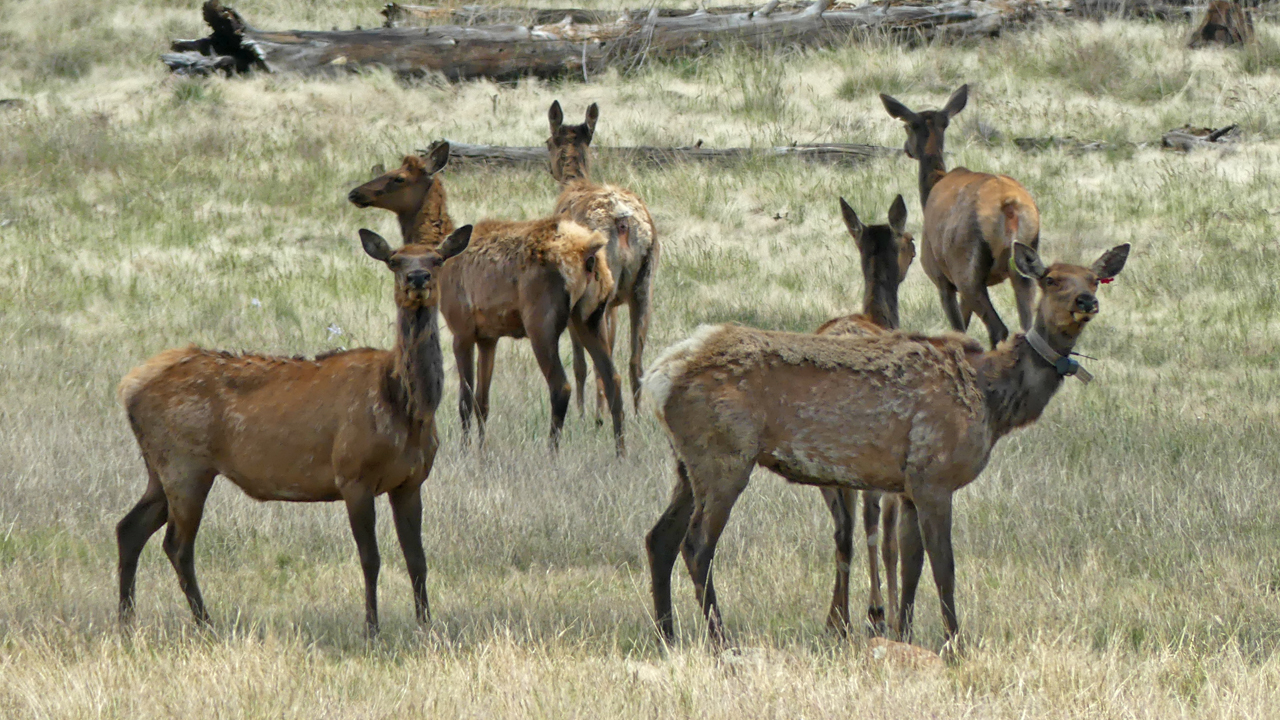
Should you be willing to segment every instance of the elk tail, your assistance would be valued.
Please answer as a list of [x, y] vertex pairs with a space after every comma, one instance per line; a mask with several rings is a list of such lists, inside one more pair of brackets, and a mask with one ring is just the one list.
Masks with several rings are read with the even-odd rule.
[[128, 409], [134, 397], [162, 373], [169, 368], [191, 357], [197, 349], [194, 344], [183, 348], [174, 348], [166, 350], [156, 355], [129, 371], [122, 379], [117, 388], [117, 399], [122, 406]]
[[665, 349], [651, 365], [642, 379], [642, 392], [647, 396], [659, 421], [666, 427], [665, 408], [673, 388], [684, 373], [689, 361], [697, 355], [708, 339], [722, 330], [724, 325], [699, 325], [692, 336]]

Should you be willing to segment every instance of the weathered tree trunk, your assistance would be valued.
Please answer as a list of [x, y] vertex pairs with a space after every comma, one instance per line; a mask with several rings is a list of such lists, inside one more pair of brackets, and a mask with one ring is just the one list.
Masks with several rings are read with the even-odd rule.
[[[789, 157], [818, 162], [840, 164], [856, 164], [874, 158], [902, 153], [900, 149], [871, 145], [834, 143], [757, 148], [706, 148], [699, 145], [680, 147], [593, 147], [593, 151], [602, 156], [639, 164], [665, 165], [690, 161], [738, 161], [756, 158]], [[450, 141], [450, 159], [455, 162], [473, 162], [512, 165], [534, 164], [546, 165], [549, 161], [548, 149], [542, 146], [531, 147], [475, 145]], [[435, 147], [434, 143], [430, 148], [418, 151], [425, 154]]]
[[255, 69], [277, 72], [331, 72], [378, 65], [407, 76], [438, 72], [450, 79], [485, 77], [503, 80], [523, 76], [587, 75], [611, 66], [631, 68], [650, 58], [700, 54], [717, 47], [740, 45], [755, 48], [844, 44], [861, 31], [880, 31], [927, 37], [992, 36], [1008, 23], [1021, 20], [1023, 11], [1005, 3], [959, 0], [929, 6], [871, 5], [828, 11], [830, 0], [819, 0], [799, 10], [779, 10], [775, 1], [756, 11], [723, 14], [703, 12], [664, 18], [655, 8], [638, 20], [629, 15], [610, 23], [580, 24], [572, 22], [543, 25], [439, 25], [426, 28], [385, 28], [372, 30], [271, 32], [253, 29], [233, 10], [214, 0], [204, 3], [204, 15], [213, 32], [206, 39], [174, 41], [174, 52], [161, 57], [177, 73], [244, 72]]
[[[651, 9], [628, 10], [624, 9], [609, 10], [591, 9], [547, 9], [477, 5], [450, 7], [404, 4], [392, 2], [385, 5], [381, 13], [384, 17], [384, 27], [425, 27], [450, 24], [467, 26], [497, 24], [546, 25], [563, 22], [567, 16], [573, 24], [602, 24], [618, 22], [619, 20], [641, 22], [648, 18]], [[701, 9], [685, 8], [656, 8], [658, 18], [681, 17], [702, 13], [717, 15], [742, 14], [765, 10], [759, 6], [727, 5]], [[769, 11], [799, 11], [811, 3], [790, 2], [786, 3], [772, 2]], [[829, 11], [854, 7], [853, 3], [832, 2]]]

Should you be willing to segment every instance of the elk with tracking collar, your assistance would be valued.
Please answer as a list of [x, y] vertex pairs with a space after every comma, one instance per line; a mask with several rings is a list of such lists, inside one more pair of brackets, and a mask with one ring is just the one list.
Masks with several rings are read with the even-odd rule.
[[711, 574], [716, 546], [733, 506], [757, 464], [793, 482], [840, 489], [879, 490], [903, 494], [898, 527], [902, 566], [902, 597], [897, 626], [909, 638], [916, 590], [927, 551], [940, 598], [947, 641], [958, 633], [951, 538], [952, 495], [980, 475], [996, 442], [1007, 433], [1037, 420], [1074, 365], [1057, 361], [1068, 357], [1083, 329], [1098, 314], [1097, 286], [1121, 272], [1129, 253], [1128, 244], [1106, 251], [1090, 268], [1060, 263], [1045, 267], [1034, 248], [1020, 243], [1014, 245], [1016, 268], [1043, 290], [1029, 333], [1015, 335], [989, 352], [960, 334], [932, 337], [898, 332], [853, 336], [826, 336], [764, 331], [733, 325], [702, 326], [692, 337], [668, 348], [650, 367], [643, 384], [676, 455], [677, 477], [668, 506], [646, 537], [656, 622], [664, 638], [673, 636], [670, 576], [677, 555], [683, 555], [713, 638], [723, 641], [724, 629]]

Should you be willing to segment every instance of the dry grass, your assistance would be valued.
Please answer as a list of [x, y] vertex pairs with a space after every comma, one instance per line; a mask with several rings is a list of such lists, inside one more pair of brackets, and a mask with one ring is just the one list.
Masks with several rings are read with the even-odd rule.
[[[1280, 483], [1276, 482], [1280, 294], [1277, 29], [1265, 24], [1257, 51], [1184, 50], [1184, 26], [1115, 22], [1049, 27], [970, 47], [910, 49], [889, 44], [765, 57], [733, 54], [574, 83], [401, 83], [377, 71], [329, 82], [284, 77], [199, 81], [167, 78], [154, 56], [168, 38], [201, 34], [195, 2], [151, 0], [82, 3], [0, 0], [0, 97], [23, 97], [26, 107], [0, 111], [0, 717], [724, 716], [1268, 717], [1280, 703]], [[671, 460], [651, 417], [628, 418], [630, 458], [614, 462], [608, 433], [574, 417], [558, 459], [545, 453], [546, 395], [527, 345], [505, 342], [499, 354], [490, 452], [478, 458], [459, 449], [452, 376], [441, 415], [445, 448], [424, 494], [433, 626], [415, 629], [402, 562], [384, 517], [383, 638], [362, 640], [359, 567], [340, 506], [257, 505], [223, 482], [212, 492], [196, 560], [216, 629], [196, 632], [157, 541], [143, 554], [138, 634], [125, 639], [114, 631], [114, 524], [142, 491], [142, 467], [111, 390], [124, 370], [161, 348], [187, 342], [292, 354], [391, 341], [390, 286], [354, 242], [361, 225], [395, 235], [391, 215], [357, 210], [343, 199], [370, 168], [438, 138], [533, 145], [545, 138], [545, 108], [558, 97], [573, 119], [593, 99], [602, 104], [599, 144], [729, 144], [837, 140], [899, 145], [903, 134], [874, 97], [887, 90], [912, 106], [934, 106], [963, 80], [975, 89], [948, 142], [953, 164], [1014, 174], [1042, 204], [1046, 256], [1080, 262], [1121, 241], [1136, 249], [1083, 343], [1099, 382], [1065, 387], [1040, 424], [1001, 443], [985, 476], [957, 497], [958, 600], [971, 651], [961, 663], [936, 674], [891, 670], [865, 660], [863, 640], [838, 641], [821, 630], [831, 573], [830, 521], [815, 492], [760, 474], [734, 513], [716, 571], [736, 654], [706, 653], [688, 583], [678, 581], [679, 646], [664, 655], [651, 632], [641, 538], [664, 504]], [[857, 258], [837, 216], [837, 195], [878, 223], [896, 192], [905, 193], [918, 232], [915, 166], [900, 157], [849, 169], [770, 162], [657, 171], [602, 163], [596, 174], [639, 191], [652, 207], [665, 246], [650, 355], [708, 320], [807, 330], [859, 300]], [[1179, 124], [1243, 125], [1242, 147], [1183, 156], [1152, 149], [1077, 157], [979, 141], [978, 120], [1007, 137], [1050, 134], [1146, 141]], [[550, 210], [555, 188], [545, 170], [447, 170], [454, 218], [533, 217]], [[238, 8], [260, 27], [374, 24], [379, 2], [242, 1]], [[917, 269], [903, 287], [903, 326], [942, 330], [935, 292]], [[918, 641], [936, 647], [940, 633], [935, 596], [925, 584]], [[995, 291], [1003, 316], [1014, 317], [1010, 292]]]

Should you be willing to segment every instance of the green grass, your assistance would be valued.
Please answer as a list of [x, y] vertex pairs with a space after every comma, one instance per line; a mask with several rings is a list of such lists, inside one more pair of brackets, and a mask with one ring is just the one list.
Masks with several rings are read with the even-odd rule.
[[[1261, 24], [1256, 49], [1187, 51], [1183, 25], [1115, 21], [1049, 26], [969, 46], [904, 46], [875, 39], [844, 49], [756, 56], [736, 51], [575, 82], [402, 83], [380, 71], [325, 81], [283, 76], [197, 80], [169, 78], [155, 58], [170, 39], [202, 34], [194, 1], [116, 0], [94, 5], [0, 0], [0, 97], [27, 101], [0, 112], [0, 716], [17, 718], [489, 716], [1266, 717], [1280, 704], [1280, 430], [1280, 251], [1280, 125], [1273, 25]], [[423, 496], [433, 625], [416, 629], [400, 554], [381, 504], [383, 637], [362, 639], [360, 575], [345, 515], [338, 505], [255, 504], [223, 481], [211, 493], [196, 562], [215, 628], [195, 630], [157, 538], [142, 556], [138, 633], [115, 631], [115, 524], [141, 493], [145, 475], [113, 390], [122, 373], [160, 349], [186, 343], [289, 354], [392, 342], [391, 287], [355, 241], [360, 226], [397, 237], [393, 217], [347, 204], [346, 191], [434, 138], [533, 146], [546, 138], [546, 107], [558, 97], [571, 118], [600, 101], [599, 144], [733, 145], [831, 141], [901, 146], [904, 133], [876, 98], [886, 91], [916, 109], [937, 107], [960, 82], [971, 82], [971, 102], [948, 134], [949, 163], [1016, 176], [1040, 203], [1045, 257], [1079, 263], [1122, 241], [1135, 246], [1125, 273], [1102, 291], [1102, 314], [1081, 342], [1097, 382], [1066, 385], [1038, 424], [1001, 441], [984, 476], [956, 497], [957, 597], [970, 652], [947, 670], [920, 672], [872, 661], [861, 636], [839, 641], [822, 630], [832, 571], [830, 519], [816, 492], [758, 472], [728, 526], [715, 572], [735, 652], [708, 653], [689, 583], [677, 571], [678, 644], [666, 653], [652, 634], [642, 538], [663, 507], [672, 474], [668, 443], [649, 414], [627, 413], [628, 459], [614, 461], [610, 434], [572, 413], [559, 457], [546, 454], [547, 392], [526, 343], [500, 343], [487, 453], [460, 448], [451, 357], [439, 418], [444, 446]], [[900, 192], [921, 242], [915, 164], [895, 156], [849, 168], [774, 161], [661, 169], [598, 162], [597, 177], [632, 188], [650, 203], [663, 245], [647, 359], [707, 321], [804, 330], [859, 307], [857, 255], [838, 215], [837, 196], [877, 224]], [[444, 171], [454, 220], [534, 217], [551, 209], [556, 187], [544, 168], [451, 168]], [[1076, 156], [1057, 149], [1022, 154], [1008, 138], [1051, 135], [1148, 143], [1173, 126], [1241, 124], [1240, 147], [1181, 155], [1149, 147]], [[265, 28], [375, 25], [379, 4], [273, 0], [237, 6], [253, 24]], [[902, 288], [902, 326], [931, 333], [945, 328], [934, 288], [916, 267]], [[929, 581], [921, 584], [917, 642], [937, 649], [942, 629]], [[1009, 288], [991, 291], [1004, 319], [1015, 317]], [[858, 611], [867, 591], [859, 560], [852, 597]], [[984, 142], [978, 122], [1006, 140]]]

